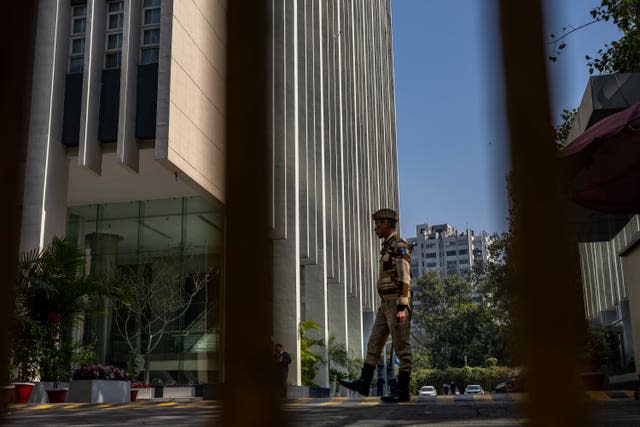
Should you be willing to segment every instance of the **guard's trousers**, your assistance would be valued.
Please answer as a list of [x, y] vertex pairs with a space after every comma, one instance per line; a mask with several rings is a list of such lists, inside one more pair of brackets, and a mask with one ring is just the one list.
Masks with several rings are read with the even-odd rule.
[[369, 338], [365, 363], [369, 364], [373, 366], [377, 366], [384, 346], [390, 334], [392, 338], [393, 348], [400, 362], [399, 371], [411, 372], [412, 363], [412, 354], [410, 344], [410, 320], [400, 323], [396, 321], [397, 305], [397, 301], [394, 299], [387, 301], [382, 301], [376, 315], [372, 331]]

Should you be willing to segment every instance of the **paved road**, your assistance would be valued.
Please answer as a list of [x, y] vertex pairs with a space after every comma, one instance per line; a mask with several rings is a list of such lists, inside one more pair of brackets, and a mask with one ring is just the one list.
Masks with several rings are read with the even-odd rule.
[[[423, 425], [455, 427], [462, 426], [485, 426], [498, 427], [527, 425], [522, 412], [524, 395], [499, 395], [469, 396], [440, 396], [436, 398], [417, 399], [397, 405], [381, 403], [378, 398], [297, 399], [284, 405], [292, 425], [308, 427], [317, 426], [419, 426]], [[223, 407], [217, 402], [194, 400], [181, 400], [163, 401], [156, 400], [124, 404], [71, 404], [11, 405], [5, 421], [8, 425], [23, 426], [139, 426], [143, 425], [166, 426], [198, 426], [218, 421]], [[640, 426], [640, 403], [623, 394], [612, 396], [604, 394], [591, 396], [597, 426]]]

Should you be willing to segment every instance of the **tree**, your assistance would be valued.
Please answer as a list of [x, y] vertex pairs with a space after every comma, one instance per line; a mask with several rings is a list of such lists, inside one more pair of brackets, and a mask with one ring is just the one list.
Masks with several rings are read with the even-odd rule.
[[[548, 57], [551, 61], [556, 62], [561, 52], [567, 45], [565, 41], [571, 34], [587, 26], [600, 22], [613, 22], [618, 28], [622, 35], [619, 39], [606, 44], [598, 50], [595, 56], [585, 55], [586, 65], [590, 74], [598, 73], [602, 74], [640, 72], [640, 3], [636, 0], [601, 0], [601, 5], [590, 10], [591, 20], [576, 28], [563, 28], [563, 33], [557, 38], [553, 33], [549, 42], [552, 46], [552, 54]], [[564, 109], [561, 115], [561, 124], [555, 127], [557, 144], [561, 147], [566, 144], [569, 131], [575, 118], [576, 110]]]
[[69, 373], [74, 345], [72, 334], [74, 321], [89, 309], [95, 301], [112, 293], [103, 280], [85, 273], [85, 261], [83, 252], [75, 247], [68, 240], [54, 237], [48, 246], [41, 250], [36, 249], [22, 253], [19, 258], [16, 294], [15, 317], [16, 321], [11, 335], [12, 339], [11, 347], [14, 368], [21, 379], [33, 379], [38, 374], [42, 380], [57, 381]]
[[455, 275], [448, 276], [443, 279], [435, 272], [429, 272], [416, 281], [414, 318], [417, 326], [422, 329], [426, 338], [423, 346], [419, 346], [415, 352], [417, 356], [416, 363], [419, 368], [434, 368], [445, 369], [451, 366], [463, 366], [469, 364], [480, 367], [488, 357], [496, 357], [502, 361], [508, 361], [507, 340], [510, 323], [505, 321], [504, 303], [496, 304], [491, 301], [500, 301], [496, 272], [503, 272], [497, 265], [484, 264], [485, 274], [496, 276], [495, 291], [481, 304], [473, 303], [472, 294], [474, 290], [473, 275], [468, 279]]
[[166, 258], [156, 258], [140, 271], [125, 271], [118, 277], [113, 279], [117, 284], [118, 298], [114, 299], [114, 322], [117, 332], [124, 340], [134, 360], [141, 353], [144, 357], [145, 382], [149, 383], [150, 369], [150, 355], [158, 346], [177, 321], [185, 315], [196, 299], [204, 290], [209, 282], [220, 275], [212, 270], [192, 272], [183, 272], [186, 262], [181, 256], [170, 256]]
[[600, 6], [595, 8], [590, 11], [592, 18], [597, 21], [612, 21], [620, 29], [622, 36], [619, 40], [606, 44], [600, 49], [595, 57], [585, 56], [590, 75], [597, 71], [602, 74], [625, 72], [636, 72], [640, 70], [640, 3], [636, 0], [602, 0]]

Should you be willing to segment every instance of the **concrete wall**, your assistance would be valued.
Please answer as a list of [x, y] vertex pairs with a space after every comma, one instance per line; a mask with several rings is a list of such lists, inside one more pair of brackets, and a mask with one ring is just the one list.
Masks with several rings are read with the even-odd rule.
[[68, 2], [62, 0], [39, 2], [38, 10], [38, 22], [35, 49], [28, 144], [27, 151], [21, 237], [21, 250], [29, 250], [35, 248], [42, 248], [54, 235], [63, 236], [65, 232], [66, 220], [66, 201], [68, 168], [65, 147], [61, 144], [64, 91], [68, 62], [69, 17], [70, 13]]
[[225, 202], [226, 122], [226, 101], [225, 84], [226, 62], [226, 2], [219, 0], [195, 0], [177, 1], [165, 0], [162, 4], [160, 53], [158, 80], [158, 102], [156, 136], [156, 158], [164, 162], [166, 166], [185, 175], [220, 201]]
[[[338, 0], [330, 2], [318, 0], [282, 0], [273, 5], [273, 132], [272, 169], [273, 197], [272, 236], [277, 257], [274, 268], [275, 304], [279, 309], [275, 312], [274, 335], [293, 354], [299, 353], [299, 338], [296, 333], [299, 320], [313, 320], [321, 325], [325, 341], [332, 335], [355, 357], [361, 357], [368, 337], [363, 335], [362, 312], [376, 309], [378, 297], [375, 287], [380, 243], [373, 233], [371, 213], [382, 207], [398, 208], [398, 189], [390, 9], [389, 0]], [[288, 381], [298, 385], [300, 367], [295, 357]], [[328, 386], [325, 367], [320, 369], [315, 382], [322, 386]]]
[[[637, 317], [637, 306], [640, 295], [636, 295], [636, 313], [632, 304], [632, 296], [628, 293], [637, 287], [637, 280], [628, 276], [636, 267], [633, 261], [628, 260], [627, 249], [640, 237], [640, 215], [634, 215], [614, 238], [608, 241], [598, 242], [579, 243], [579, 252], [584, 299], [585, 313], [588, 320], [593, 323], [605, 326], [617, 323], [622, 325], [625, 356], [630, 360], [639, 341], [634, 335], [640, 327]], [[638, 326], [634, 327], [634, 315]], [[634, 356], [638, 357], [637, 349]]]
[[629, 302], [629, 309], [631, 320], [631, 332], [633, 343], [634, 357], [636, 370], [636, 374], [640, 376], [640, 245], [636, 243], [627, 253], [622, 257]]
[[579, 243], [579, 252], [583, 283], [586, 315], [588, 319], [595, 319], [600, 317], [602, 312], [616, 310], [616, 305], [621, 301], [627, 298], [625, 283], [620, 253], [633, 239], [640, 229], [640, 223], [639, 216], [635, 215], [627, 224], [614, 238], [608, 241]]

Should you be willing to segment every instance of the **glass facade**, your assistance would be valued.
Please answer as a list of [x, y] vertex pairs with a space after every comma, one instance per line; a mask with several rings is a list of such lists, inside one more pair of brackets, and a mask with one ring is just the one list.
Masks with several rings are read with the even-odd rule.
[[77, 206], [69, 207], [67, 233], [69, 239], [85, 252], [87, 259], [87, 270], [107, 278], [110, 285], [130, 291], [126, 305], [115, 299], [108, 300], [98, 311], [100, 315], [87, 315], [78, 332], [85, 342], [94, 344], [100, 362], [123, 364], [135, 359], [142, 379], [161, 378], [165, 384], [176, 384], [219, 383], [221, 312], [220, 307], [224, 246], [224, 210], [220, 204], [195, 196], [189, 197]]

